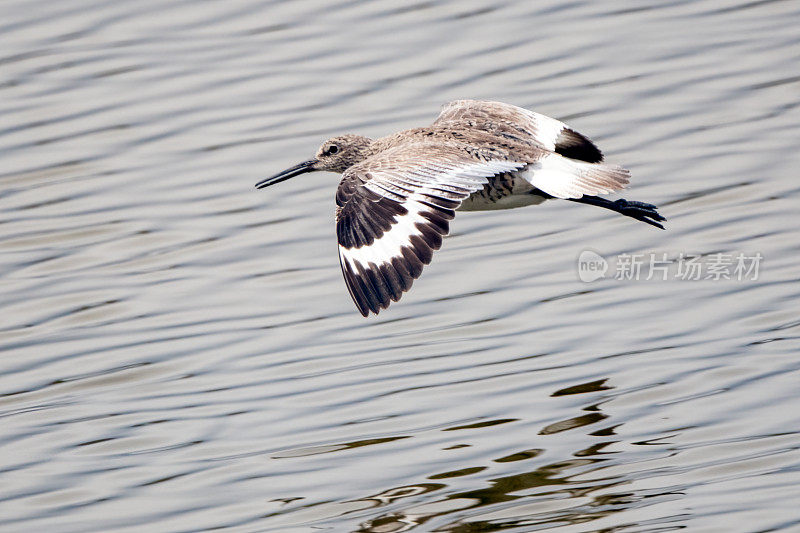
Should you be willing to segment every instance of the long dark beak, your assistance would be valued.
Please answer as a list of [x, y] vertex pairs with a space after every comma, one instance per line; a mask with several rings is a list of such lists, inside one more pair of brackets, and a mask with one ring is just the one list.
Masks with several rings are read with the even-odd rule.
[[256, 184], [256, 188], [260, 189], [286, 180], [304, 173], [310, 172], [314, 170], [313, 166], [317, 162], [316, 159], [309, 160], [287, 169], [271, 177], [264, 179]]

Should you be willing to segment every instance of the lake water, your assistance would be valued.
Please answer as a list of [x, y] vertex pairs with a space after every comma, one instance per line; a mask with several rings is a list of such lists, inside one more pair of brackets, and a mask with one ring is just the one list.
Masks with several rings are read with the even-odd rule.
[[[9, 1], [0, 10], [0, 531], [357, 531], [524, 532], [800, 531], [800, 217], [800, 3], [792, 1], [572, 2], [142, 1]], [[593, 138], [611, 161], [629, 166], [634, 176], [626, 198], [656, 203], [668, 220], [665, 232], [600, 209], [561, 201], [510, 211], [458, 214], [450, 237], [411, 292], [376, 318], [362, 319], [351, 302], [339, 271], [333, 219], [337, 176], [318, 172], [257, 192], [255, 182], [311, 156], [323, 139], [346, 131], [376, 136], [430, 123], [444, 102], [458, 98], [495, 98], [557, 117]], [[580, 281], [578, 258], [586, 249], [596, 265], [609, 264], [604, 278]], [[736, 260], [757, 258], [758, 272], [736, 270]], [[685, 274], [691, 256], [703, 279]], [[641, 260], [639, 280], [624, 265]]]

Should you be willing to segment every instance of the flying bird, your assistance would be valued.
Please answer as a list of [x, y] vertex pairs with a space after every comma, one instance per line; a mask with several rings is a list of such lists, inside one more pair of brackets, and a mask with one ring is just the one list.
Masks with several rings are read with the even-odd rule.
[[324, 141], [314, 157], [262, 181], [255, 186], [260, 189], [311, 171], [328, 171], [342, 174], [336, 194], [336, 228], [340, 263], [347, 289], [361, 314], [378, 313], [409, 290], [447, 234], [455, 212], [506, 209], [538, 204], [550, 199], [561, 199], [605, 208], [662, 229], [664, 219], [652, 204], [621, 199], [613, 201], [599, 197], [624, 188], [629, 183], [629, 170], [605, 163], [601, 152], [591, 140], [557, 120], [510, 104], [488, 101], [460, 100], [447, 103], [431, 126], [409, 129], [378, 139], [346, 134]]

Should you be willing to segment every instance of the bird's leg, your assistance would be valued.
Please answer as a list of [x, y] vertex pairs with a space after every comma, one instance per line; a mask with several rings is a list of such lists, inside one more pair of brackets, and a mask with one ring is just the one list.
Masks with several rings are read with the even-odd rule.
[[661, 229], [666, 229], [659, 222], [667, 219], [659, 214], [655, 205], [636, 201], [630, 201], [623, 199], [612, 201], [597, 196], [585, 195], [580, 198], [570, 198], [569, 200], [574, 202], [597, 206], [608, 209], [641, 221]]

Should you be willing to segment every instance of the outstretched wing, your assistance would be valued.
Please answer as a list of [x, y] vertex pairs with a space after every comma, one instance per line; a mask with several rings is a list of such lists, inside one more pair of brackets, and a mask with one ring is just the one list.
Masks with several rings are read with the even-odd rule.
[[340, 263], [348, 290], [362, 315], [367, 316], [370, 311], [376, 314], [401, 297], [421, 274], [423, 267], [431, 262], [433, 252], [441, 246], [442, 237], [449, 233], [449, 222], [454, 216], [454, 211], [471, 193], [481, 189], [491, 176], [523, 168], [527, 163], [511, 161], [483, 161], [475, 159], [459, 149], [416, 142], [390, 148], [351, 167], [344, 173], [336, 195], [337, 208], [336, 219]]
[[433, 125], [444, 125], [448, 123], [457, 122], [462, 124], [471, 122], [473, 127], [478, 127], [490, 121], [493, 127], [501, 126], [509, 130], [506, 134], [510, 134], [533, 145], [559, 154], [567, 158], [593, 163], [603, 162], [602, 152], [587, 138], [556, 119], [503, 102], [471, 100], [456, 100], [444, 105]]

